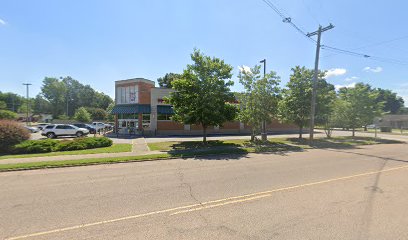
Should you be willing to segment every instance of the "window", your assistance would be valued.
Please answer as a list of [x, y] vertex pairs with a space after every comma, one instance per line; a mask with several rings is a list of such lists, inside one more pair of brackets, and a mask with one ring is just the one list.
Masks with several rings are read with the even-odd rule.
[[143, 114], [142, 117], [142, 124], [143, 128], [149, 128], [150, 126], [150, 114]]
[[117, 102], [118, 104], [122, 104], [137, 103], [138, 101], [138, 86], [136, 85], [131, 85], [133, 86], [120, 87], [116, 87], [116, 96]]
[[50, 125], [46, 126], [46, 129], [50, 129], [54, 128], [54, 125]]
[[173, 115], [167, 114], [158, 114], [157, 119], [160, 120], [171, 120], [171, 116]]
[[66, 125], [65, 124], [64, 129], [74, 129], [72, 126]]
[[56, 129], [65, 129], [64, 126], [65, 125], [60, 125], [56, 126]]

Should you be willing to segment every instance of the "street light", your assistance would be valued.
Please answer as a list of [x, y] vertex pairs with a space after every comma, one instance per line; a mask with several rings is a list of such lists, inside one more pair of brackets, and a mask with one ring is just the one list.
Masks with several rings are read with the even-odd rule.
[[[262, 141], [266, 141], [267, 140], [266, 125], [266, 121], [264, 120], [263, 119], [262, 124], [261, 137]], [[266, 76], [266, 59], [264, 59], [260, 61], [261, 64], [262, 62], [264, 66], [263, 71], [264, 69], [264, 79]]]
[[26, 106], [27, 110], [26, 108], [26, 124], [28, 127], [29, 123], [29, 110], [30, 106], [29, 99], [29, 86], [33, 84], [28, 83], [24, 83], [22, 84], [26, 86], [26, 97], [27, 101]]

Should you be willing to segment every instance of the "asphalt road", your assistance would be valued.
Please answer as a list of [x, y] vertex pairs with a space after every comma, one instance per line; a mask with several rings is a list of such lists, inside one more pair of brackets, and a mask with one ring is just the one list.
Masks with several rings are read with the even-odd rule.
[[244, 157], [226, 157], [146, 162], [2, 173], [0, 177], [0, 239], [293, 239], [408, 239], [408, 152], [406, 144], [368, 146], [356, 149], [331, 149], [289, 153], [284, 155], [268, 154], [251, 154]]

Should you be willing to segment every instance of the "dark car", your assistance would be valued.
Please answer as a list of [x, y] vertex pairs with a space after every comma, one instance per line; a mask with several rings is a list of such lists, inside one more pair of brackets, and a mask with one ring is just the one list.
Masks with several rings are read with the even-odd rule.
[[94, 134], [96, 133], [96, 129], [93, 126], [89, 124], [79, 123], [74, 123], [76, 124], [71, 124], [77, 127], [82, 128], [88, 129], [90, 134]]

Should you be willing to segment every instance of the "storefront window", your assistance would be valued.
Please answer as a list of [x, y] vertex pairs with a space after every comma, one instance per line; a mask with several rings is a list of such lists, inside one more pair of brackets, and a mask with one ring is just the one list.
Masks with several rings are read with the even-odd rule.
[[150, 114], [143, 114], [142, 117], [142, 124], [143, 128], [149, 128], [150, 126]]
[[173, 115], [167, 114], [158, 114], [157, 119], [160, 120], [171, 120], [171, 116]]

